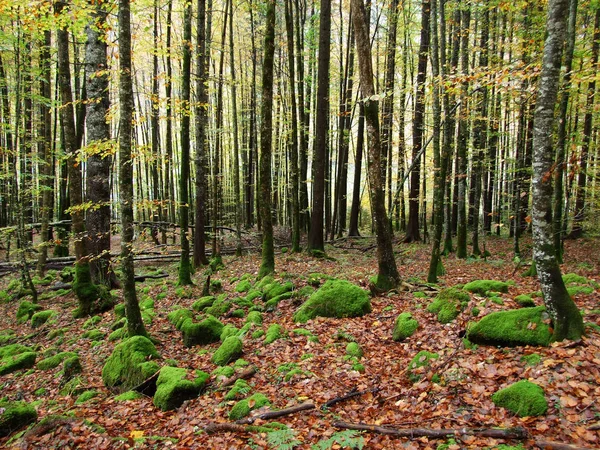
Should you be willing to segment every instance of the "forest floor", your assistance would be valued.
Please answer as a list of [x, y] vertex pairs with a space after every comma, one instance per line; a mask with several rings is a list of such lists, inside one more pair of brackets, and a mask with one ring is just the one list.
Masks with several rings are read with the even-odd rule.
[[[257, 369], [248, 381], [254, 391], [268, 396], [273, 411], [311, 401], [316, 408], [276, 419], [291, 429], [296, 442], [276, 442], [272, 435], [244, 431], [207, 434], [203, 429], [210, 423], [233, 423], [227, 416], [234, 402], [224, 401], [225, 389], [211, 389], [173, 411], [163, 412], [155, 407], [150, 396], [128, 401], [116, 401], [114, 392], [104, 387], [100, 372], [116, 343], [107, 339], [116, 316], [114, 311], [105, 312], [95, 327], [106, 337], [98, 343], [84, 337], [84, 320], [71, 317], [77, 302], [73, 294], [39, 300], [44, 308], [58, 311], [56, 321], [33, 330], [29, 324], [16, 325], [17, 300], [0, 303], [0, 330], [14, 330], [14, 341], [37, 349], [40, 354], [49, 349], [78, 352], [83, 368], [80, 390], [96, 390], [96, 397], [76, 405], [77, 392], [61, 392], [60, 369], [20, 371], [0, 377], [1, 398], [34, 402], [40, 419], [52, 415], [72, 416], [72, 421], [57, 421], [54, 427], [0, 439], [0, 448], [196, 448], [200, 449], [269, 448], [344, 448], [345, 437], [357, 448], [380, 449], [436, 449], [440, 444], [450, 443], [449, 449], [502, 448], [501, 444], [536, 448], [542, 440], [600, 449], [600, 291], [574, 297], [588, 324], [583, 341], [559, 343], [543, 348], [526, 347], [508, 348], [485, 347], [465, 348], [462, 337], [468, 322], [473, 320], [472, 307], [480, 309], [479, 317], [494, 311], [516, 308], [515, 296], [540, 290], [537, 279], [519, 275], [526, 269], [512, 261], [512, 241], [491, 236], [486, 242], [490, 258], [457, 260], [453, 255], [443, 260], [447, 273], [440, 281], [442, 288], [481, 279], [514, 280], [501, 305], [472, 294], [468, 308], [451, 324], [441, 324], [426, 309], [436, 292], [425, 288], [431, 246], [420, 244], [397, 244], [399, 269], [405, 285], [402, 291], [371, 299], [372, 312], [362, 318], [317, 318], [299, 326], [291, 319], [299, 304], [295, 299], [283, 300], [273, 312], [264, 312], [263, 330], [278, 322], [289, 335], [266, 346], [263, 338], [244, 337], [243, 358]], [[180, 332], [166, 319], [175, 304], [188, 307], [201, 296], [204, 273], [194, 275], [195, 286], [183, 294], [176, 286], [176, 263], [147, 263], [136, 267], [136, 274], [164, 269], [170, 277], [137, 283], [138, 299], [155, 299], [155, 318], [147, 327], [162, 358], [176, 360], [179, 366], [211, 373], [216, 368], [210, 357], [220, 343], [185, 348]], [[303, 254], [277, 253], [275, 278], [292, 281], [298, 290], [307, 284], [309, 274], [317, 272], [348, 280], [368, 290], [368, 278], [377, 272], [373, 238], [340, 242], [326, 248], [330, 259], [315, 259]], [[529, 436], [523, 441], [479, 437], [470, 435], [455, 436], [453, 441], [423, 437], [406, 438], [371, 432], [349, 434], [334, 426], [337, 421], [369, 424], [399, 429], [524, 428]], [[521, 418], [493, 404], [490, 396], [499, 389], [525, 378], [543, 386], [549, 406], [546, 416]], [[563, 273], [575, 273], [600, 283], [600, 239], [589, 238], [566, 242], [566, 262], [562, 267]], [[225, 267], [211, 277], [222, 281], [223, 290], [229, 298], [245, 295], [235, 293], [236, 280], [248, 272], [255, 277], [261, 261], [257, 253], [239, 257], [224, 256]], [[405, 374], [408, 363], [421, 349], [439, 353], [439, 357], [414, 385]], [[392, 341], [392, 331], [397, 315], [409, 311], [420, 324], [416, 333], [404, 342]], [[362, 347], [364, 372], [355, 371], [345, 357], [348, 341], [354, 340]], [[294, 362], [301, 371], [286, 382], [279, 367]], [[365, 392], [322, 410], [322, 404], [355, 391]], [[241, 327], [245, 318], [221, 317], [222, 322]], [[318, 340], [291, 331], [301, 327], [310, 331]], [[65, 328], [63, 338], [49, 338], [50, 331]], [[523, 360], [524, 355], [539, 354], [539, 363]], [[523, 241], [524, 256], [531, 256], [531, 242]], [[416, 291], [426, 292], [426, 299], [414, 295]], [[0, 282], [6, 287], [11, 277], [4, 277]]]

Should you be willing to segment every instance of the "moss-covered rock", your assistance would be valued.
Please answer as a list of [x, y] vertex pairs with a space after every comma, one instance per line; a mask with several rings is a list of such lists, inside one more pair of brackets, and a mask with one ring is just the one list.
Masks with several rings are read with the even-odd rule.
[[168, 313], [167, 318], [171, 324], [173, 324], [180, 331], [184, 322], [188, 319], [192, 319], [194, 314], [191, 310], [183, 308], [179, 308]]
[[96, 329], [93, 330], [90, 330], [86, 332], [82, 335], [83, 338], [93, 340], [91, 341], [96, 341], [104, 339], [105, 333], [100, 330]]
[[405, 312], [400, 314], [396, 320], [392, 336], [394, 341], [402, 341], [407, 338], [413, 335], [419, 326], [418, 322], [414, 319], [410, 313]]
[[102, 319], [102, 317], [98, 315], [94, 315], [96, 316], [91, 317], [85, 321], [82, 327], [84, 329], [88, 329], [93, 327], [99, 323]]
[[50, 370], [57, 367], [66, 359], [73, 356], [76, 356], [76, 353], [66, 351], [68, 352], [61, 352], [57, 354], [44, 359], [38, 362], [36, 366], [38, 370]]
[[271, 284], [275, 281], [273, 276], [271, 275], [267, 275], [262, 278], [256, 283], [255, 288], [256, 289], [260, 291], [262, 291], [267, 285]]
[[212, 315], [215, 317], [220, 317], [227, 313], [231, 307], [233, 303], [226, 299], [225, 295], [221, 295], [216, 299], [212, 305], [204, 310], [208, 314]]
[[17, 344], [12, 344], [0, 348], [0, 375], [4, 375], [23, 369], [28, 369], [34, 366], [37, 354], [27, 347]]
[[57, 312], [53, 310], [46, 310], [42, 311], [39, 311], [33, 314], [31, 318], [31, 328], [37, 328], [41, 326], [47, 322], [50, 318], [57, 315]]
[[265, 308], [268, 310], [274, 310], [281, 301], [284, 300], [292, 298], [294, 294], [292, 291], [289, 291], [274, 297], [265, 302]]
[[76, 353], [75, 355], [64, 358], [62, 374], [63, 382], [73, 379], [76, 375], [81, 373], [83, 369], [79, 357]]
[[19, 305], [16, 316], [17, 320], [17, 323], [23, 323], [29, 321], [34, 314], [35, 313], [42, 310], [44, 308], [40, 305], [24, 300]]
[[588, 279], [584, 277], [574, 273], [563, 274], [562, 277], [563, 281], [565, 285], [570, 286], [568, 285], [578, 284], [583, 285], [588, 284]]
[[451, 288], [442, 289], [433, 301], [427, 308], [429, 312], [437, 314], [437, 318], [440, 323], [448, 323], [453, 321], [466, 307], [470, 299], [469, 295], [465, 292], [452, 286]]
[[142, 300], [139, 305], [140, 309], [143, 310], [154, 309], [155, 305], [155, 301], [154, 300], [150, 298], [145, 298], [147, 299]]
[[253, 323], [259, 325], [261, 325], [263, 321], [263, 318], [261, 313], [257, 311], [253, 311], [249, 312], [247, 317], [246, 319], [246, 323]]
[[118, 303], [114, 308], [114, 312], [116, 317], [119, 318], [125, 318], [125, 305], [122, 303]]
[[308, 275], [307, 283], [312, 286], [317, 287], [319, 287], [323, 281], [326, 281], [332, 279], [332, 277], [328, 275], [321, 273], [312, 273]]
[[207, 308], [213, 305], [213, 304], [216, 300], [216, 296], [204, 296], [199, 299], [192, 304], [192, 309], [195, 311], [202, 311]]
[[532, 308], [524, 308], [515, 310], [495, 312], [484, 317], [478, 322], [469, 324], [467, 337], [470, 341], [478, 344], [502, 346], [519, 346], [523, 345], [546, 346], [550, 343], [552, 336], [548, 323], [550, 323], [549, 317], [544, 306]]
[[231, 336], [226, 338], [219, 348], [215, 352], [211, 360], [215, 364], [221, 366], [225, 365], [241, 356], [243, 344], [240, 338], [236, 336]]
[[439, 354], [430, 352], [424, 350], [419, 352], [418, 352], [409, 364], [407, 372], [409, 378], [412, 382], [416, 382], [421, 379], [421, 375], [415, 372], [416, 369], [423, 367], [427, 367], [431, 364], [431, 360], [435, 360], [439, 358]]
[[252, 287], [252, 283], [247, 279], [246, 280], [242, 280], [237, 284], [235, 288], [235, 292], [240, 293], [245, 293], [249, 291]]
[[265, 344], [270, 344], [275, 341], [285, 336], [285, 331], [283, 327], [279, 324], [273, 323], [275, 324], [271, 324], [267, 330], [264, 341]]
[[294, 316], [295, 322], [305, 322], [317, 316], [332, 317], [339, 317], [337, 318], [363, 316], [371, 311], [371, 307], [368, 293], [359, 287], [345, 280], [328, 280], [322, 287], [309, 297], [309, 298], [299, 309]]
[[246, 381], [242, 379], [238, 379], [224, 397], [224, 400], [228, 401], [235, 400], [242, 398], [248, 395], [252, 389], [250, 385]]
[[15, 337], [15, 331], [11, 329], [8, 329], [0, 331], [0, 346], [5, 344], [11, 340]]
[[209, 314], [201, 323], [195, 323], [190, 319], [186, 319], [182, 325], [181, 330], [183, 334], [184, 346], [189, 347], [207, 344], [219, 341], [220, 336], [224, 326], [219, 320]]
[[236, 336], [239, 334], [240, 330], [236, 327], [230, 324], [228, 324], [224, 326], [220, 336], [220, 341], [223, 342], [229, 337], [232, 336]]
[[37, 417], [37, 413], [34, 407], [24, 402], [0, 402], [0, 437], [8, 436], [14, 432], [19, 430], [27, 425], [36, 421]]
[[291, 292], [294, 288], [293, 282], [287, 282], [282, 284], [277, 282], [274, 282], [268, 285], [263, 288], [263, 300], [267, 301], [288, 292]]
[[242, 418], [247, 416], [252, 410], [260, 408], [266, 405], [270, 404], [269, 399], [264, 395], [260, 393], [256, 393], [248, 398], [240, 401], [235, 404], [232, 408], [229, 414], [229, 418], [232, 420], [238, 420]]
[[535, 303], [530, 295], [522, 294], [517, 296], [514, 299], [517, 304], [522, 307], [535, 307]]
[[518, 382], [498, 391], [492, 396], [492, 400], [496, 406], [504, 407], [520, 417], [535, 416], [540, 416], [546, 413], [548, 406], [547, 402], [545, 398], [544, 391], [539, 385], [526, 380], [522, 380]]
[[205, 386], [206, 382], [210, 375], [201, 371], [196, 371], [194, 380], [189, 380], [186, 378], [188, 374], [187, 369], [165, 366], [160, 371], [156, 384], [156, 391], [153, 401], [154, 405], [164, 411], [176, 409], [185, 401], [197, 397]]
[[482, 295], [487, 295], [486, 292], [498, 292], [507, 293], [508, 291], [509, 284], [505, 282], [493, 280], [476, 280], [466, 284], [463, 289], [469, 292], [476, 293]]
[[86, 390], [78, 396], [76, 400], [75, 399], [75, 404], [81, 404], [86, 402], [97, 396], [98, 396], [98, 391], [94, 390]]
[[135, 336], [125, 340], [119, 344], [115, 346], [113, 352], [104, 365], [102, 372], [102, 378], [106, 387], [119, 387], [123, 392], [136, 386], [159, 370], [159, 365], [152, 359], [157, 359], [160, 357], [153, 343], [147, 338], [143, 336]]
[[254, 301], [255, 300], [262, 297], [262, 293], [260, 290], [256, 289], [251, 289], [247, 294], [245, 298], [247, 302], [249, 302], [253, 303]]
[[136, 391], [131, 390], [123, 393], [114, 397], [114, 400], [118, 402], [130, 401], [138, 399], [143, 397], [143, 394], [140, 393]]
[[359, 344], [355, 342], [351, 342], [347, 344], [346, 349], [346, 354], [351, 357], [357, 358], [361, 358], [363, 355], [363, 351]]

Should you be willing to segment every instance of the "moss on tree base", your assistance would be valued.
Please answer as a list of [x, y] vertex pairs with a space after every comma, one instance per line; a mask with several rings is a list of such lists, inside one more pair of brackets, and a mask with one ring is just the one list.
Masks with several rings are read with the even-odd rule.
[[74, 278], [72, 287], [79, 301], [79, 306], [74, 312], [74, 318], [80, 318], [89, 316], [109, 310], [114, 307], [115, 301], [110, 292], [104, 285], [97, 285], [92, 282], [90, 268], [88, 263], [79, 262], [74, 265]]

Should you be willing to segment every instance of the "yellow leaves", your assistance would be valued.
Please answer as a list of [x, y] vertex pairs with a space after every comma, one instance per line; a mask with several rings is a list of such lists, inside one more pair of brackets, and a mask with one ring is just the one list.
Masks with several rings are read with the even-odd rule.
[[144, 431], [142, 430], [132, 430], [129, 436], [133, 439], [138, 439], [143, 437], [144, 435]]

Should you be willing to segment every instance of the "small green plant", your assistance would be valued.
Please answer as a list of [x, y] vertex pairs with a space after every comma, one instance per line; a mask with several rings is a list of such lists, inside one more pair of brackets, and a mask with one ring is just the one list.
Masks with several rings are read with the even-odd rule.
[[326, 450], [331, 449], [336, 443], [339, 447], [335, 448], [342, 448], [363, 449], [365, 445], [364, 439], [356, 430], [346, 430], [335, 433], [327, 439], [323, 439], [311, 447], [314, 450]]
[[285, 429], [277, 430], [267, 433], [267, 441], [269, 445], [269, 448], [280, 450], [291, 450], [303, 443], [296, 438], [294, 429], [286, 428]]

